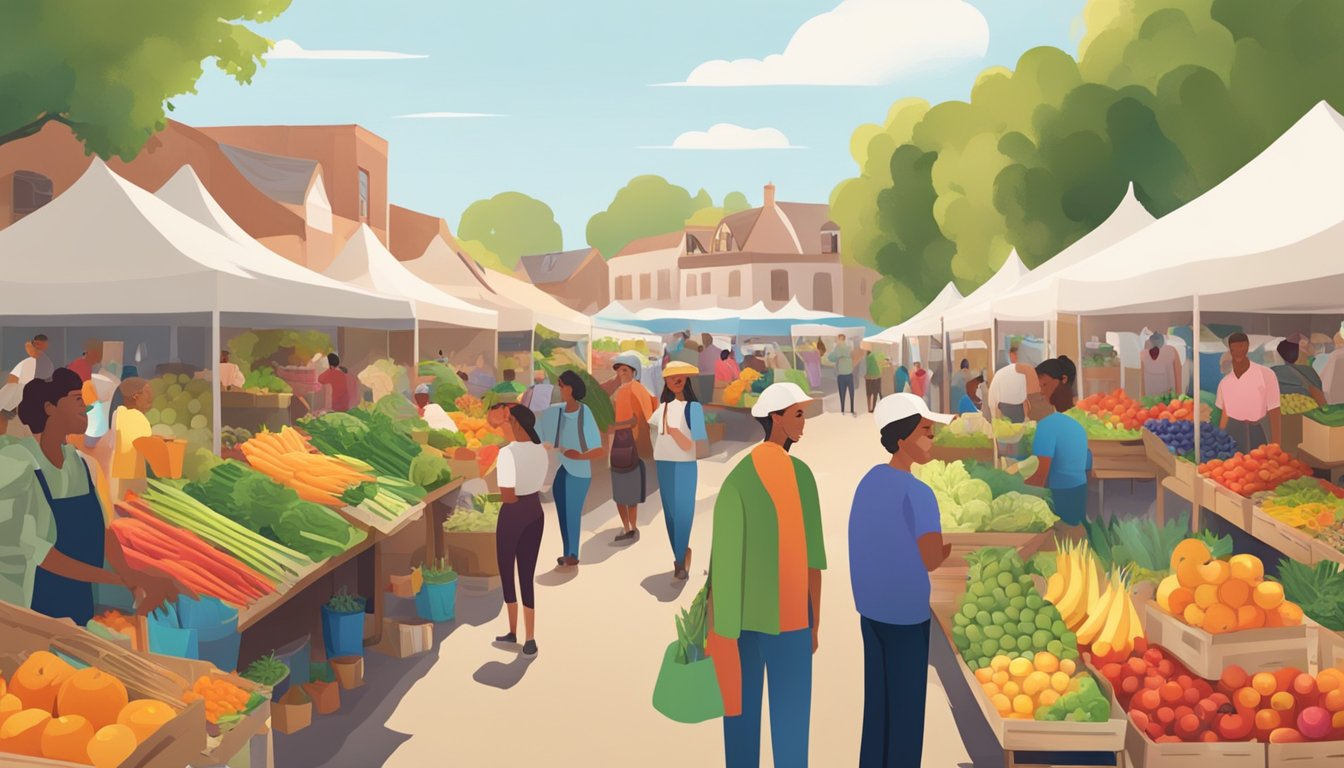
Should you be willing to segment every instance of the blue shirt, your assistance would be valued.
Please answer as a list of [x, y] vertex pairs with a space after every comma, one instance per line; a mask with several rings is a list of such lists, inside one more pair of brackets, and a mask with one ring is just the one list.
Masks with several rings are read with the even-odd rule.
[[1038, 422], [1033, 442], [1033, 448], [1035, 456], [1051, 458], [1051, 464], [1046, 484], [1048, 488], [1067, 489], [1087, 485], [1087, 472], [1092, 468], [1092, 456], [1088, 447], [1086, 431], [1082, 425], [1065, 414], [1056, 412]]
[[849, 543], [851, 582], [857, 610], [863, 617], [886, 624], [916, 625], [930, 620], [930, 578], [918, 547], [918, 539], [926, 534], [941, 531], [939, 509], [933, 490], [909, 473], [884, 464], [872, 468], [860, 482], [855, 492], [849, 525]]
[[895, 392], [899, 393], [904, 392], [910, 383], [910, 377], [907, 370], [903, 367], [899, 367], [895, 374]]
[[591, 478], [592, 474], [591, 461], [586, 459], [576, 460], [564, 456], [563, 452], [567, 450], [584, 451], [579, 439], [579, 416], [582, 412], [584, 439], [588, 451], [602, 447], [602, 438], [594, 417], [587, 405], [581, 405], [579, 410], [572, 413], [564, 411], [565, 405], [561, 403], [552, 406], [543, 413], [538, 425], [538, 434], [544, 445], [555, 447], [558, 441], [559, 452], [559, 463], [572, 477]]
[[980, 410], [968, 394], [963, 393], [958, 404], [958, 413], [961, 414], [978, 413]]

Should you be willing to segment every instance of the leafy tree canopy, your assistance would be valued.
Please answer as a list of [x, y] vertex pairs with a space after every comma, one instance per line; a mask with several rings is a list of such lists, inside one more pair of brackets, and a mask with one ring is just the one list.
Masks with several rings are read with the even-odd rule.
[[[504, 271], [512, 271], [521, 256], [558, 251], [562, 248], [562, 231], [551, 208], [543, 202], [519, 192], [505, 192], [488, 199], [472, 203], [462, 214], [456, 234], [466, 250], [484, 264], [489, 265], [491, 255], [498, 259]], [[468, 245], [474, 240], [478, 245]]]

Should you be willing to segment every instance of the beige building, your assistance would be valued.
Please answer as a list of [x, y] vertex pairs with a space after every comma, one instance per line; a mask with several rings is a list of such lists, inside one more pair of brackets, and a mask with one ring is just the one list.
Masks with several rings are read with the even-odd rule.
[[688, 229], [683, 231], [641, 238], [630, 243], [608, 262], [608, 270], [611, 300], [617, 301], [633, 310], [648, 308], [671, 309], [683, 307], [679, 261], [685, 255], [705, 252], [701, 239], [713, 231], [708, 229]]
[[592, 314], [606, 306], [609, 300], [609, 279], [607, 262], [595, 248], [586, 248], [562, 252], [523, 256], [516, 267], [515, 276], [540, 288], [567, 306], [581, 312]]

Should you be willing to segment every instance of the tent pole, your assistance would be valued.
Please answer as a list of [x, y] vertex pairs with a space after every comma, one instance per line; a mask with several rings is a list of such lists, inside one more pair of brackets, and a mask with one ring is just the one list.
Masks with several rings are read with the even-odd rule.
[[[1199, 357], [1199, 342], [1201, 334], [1201, 313], [1199, 296], [1196, 292], [1192, 297], [1194, 358], [1193, 367], [1193, 400], [1192, 405], [1194, 417], [1194, 452], [1197, 466], [1202, 453], [1201, 442], [1201, 412], [1202, 408], [1201, 385], [1201, 367]], [[1201, 508], [1201, 488], [1203, 484], [1197, 477], [1193, 491], [1192, 531], [1198, 531]]]
[[941, 389], [941, 399], [943, 413], [950, 413], [950, 348], [944, 320], [940, 319], [940, 340], [943, 350], [943, 369], [944, 377]]
[[211, 401], [212, 405], [212, 451], [216, 456], [220, 455], [222, 448], [222, 392], [220, 367], [221, 349], [222, 345], [219, 308], [212, 309], [211, 318], [211, 380], [214, 391]]
[[1076, 319], [1077, 341], [1078, 345], [1077, 350], [1078, 358], [1077, 365], [1079, 389], [1077, 393], [1079, 397], [1086, 397], [1084, 374], [1084, 353], [1083, 330], [1083, 314], [1076, 314]]

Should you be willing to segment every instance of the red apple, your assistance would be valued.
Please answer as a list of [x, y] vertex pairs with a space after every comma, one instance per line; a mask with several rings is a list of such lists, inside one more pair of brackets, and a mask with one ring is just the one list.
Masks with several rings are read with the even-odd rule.
[[1225, 687], [1229, 689], [1234, 690], [1244, 687], [1248, 684], [1249, 677], [1244, 669], [1237, 665], [1233, 665], [1226, 668], [1218, 681]]

